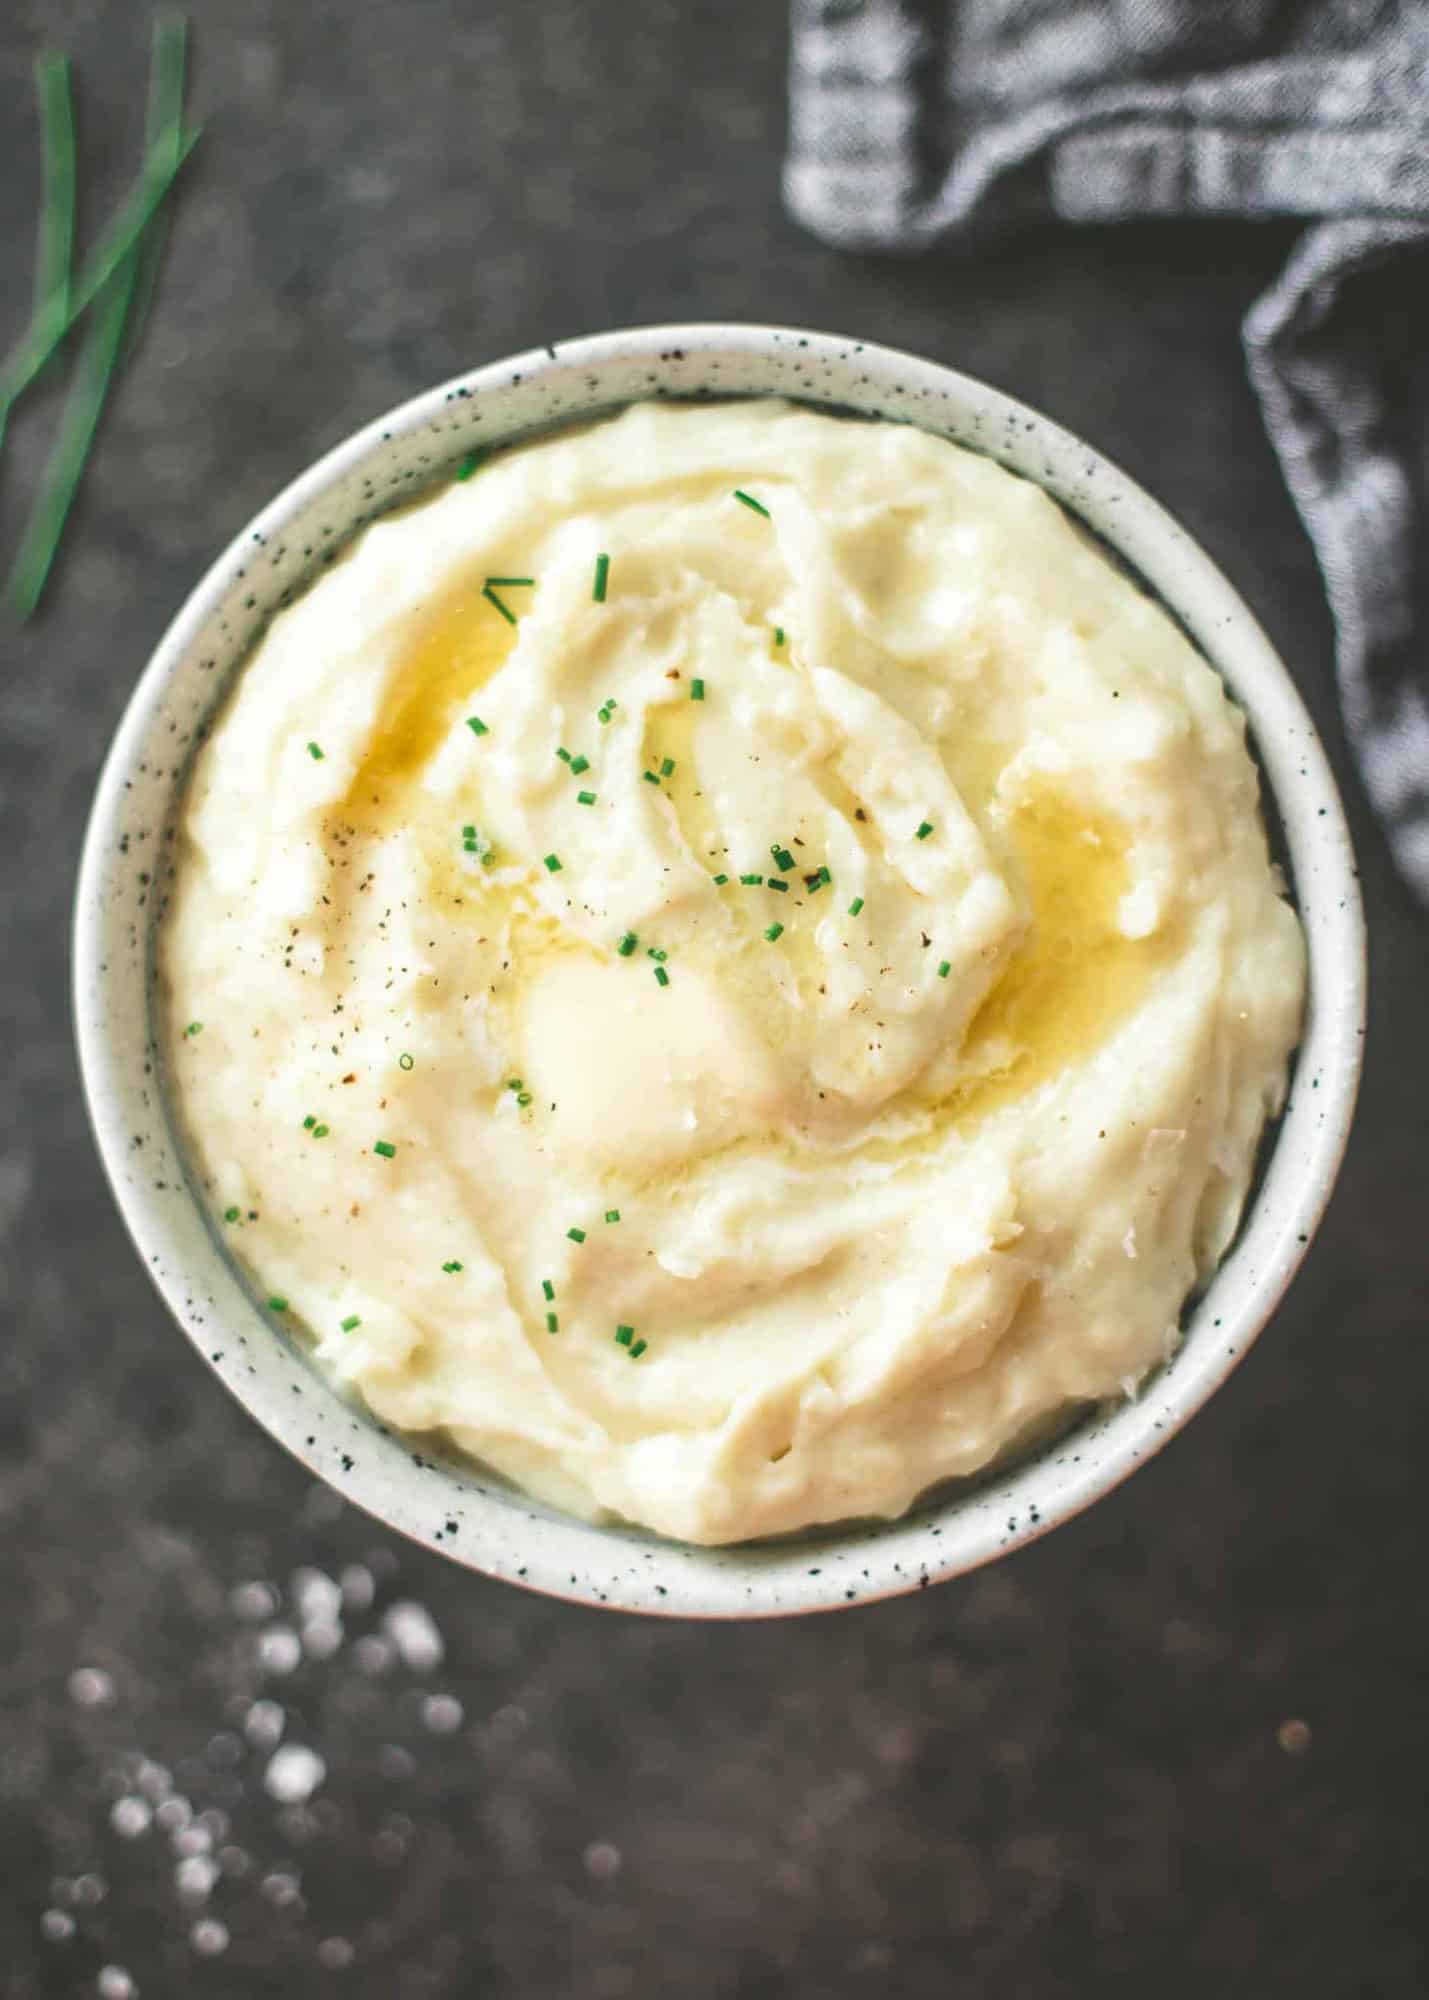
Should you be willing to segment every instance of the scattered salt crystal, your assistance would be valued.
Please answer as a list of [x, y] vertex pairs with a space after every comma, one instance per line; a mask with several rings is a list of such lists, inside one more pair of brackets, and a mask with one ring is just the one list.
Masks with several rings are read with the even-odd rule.
[[101, 1876], [88, 1872], [76, 1878], [72, 1884], [71, 1895], [74, 1902], [81, 1905], [92, 1906], [102, 1902], [107, 1894], [107, 1885]]
[[340, 1648], [343, 1638], [343, 1628], [340, 1622], [324, 1620], [304, 1623], [301, 1632], [301, 1641], [304, 1651], [312, 1657], [318, 1659], [328, 1658]]
[[355, 1564], [345, 1567], [341, 1572], [339, 1582], [343, 1603], [352, 1610], [365, 1610], [372, 1605], [375, 1587], [372, 1572], [365, 1565]]
[[135, 1778], [136, 1787], [153, 1801], [165, 1798], [172, 1789], [172, 1777], [167, 1768], [147, 1759], [141, 1759]]
[[191, 1944], [196, 1952], [205, 1956], [216, 1956], [225, 1951], [230, 1943], [230, 1935], [226, 1926], [216, 1919], [205, 1918], [192, 1925], [189, 1935]]
[[207, 1832], [213, 1841], [223, 1841], [231, 1828], [227, 1813], [218, 1807], [208, 1807], [197, 1815], [197, 1824]]
[[294, 1571], [290, 1585], [291, 1599], [301, 1621], [319, 1623], [335, 1622], [341, 1609], [343, 1594], [338, 1583], [324, 1572], [312, 1567], [304, 1567]]
[[101, 1968], [96, 1978], [96, 1991], [101, 2000], [136, 2000], [139, 1990], [135, 1982], [126, 1969], [113, 1964], [107, 1964]]
[[54, 1942], [66, 1941], [73, 1936], [76, 1928], [75, 1921], [67, 1912], [52, 1908], [44, 1911], [41, 1917], [40, 1926], [43, 1936], [48, 1940]]
[[250, 1706], [244, 1719], [244, 1731], [249, 1741], [257, 1748], [266, 1750], [276, 1747], [282, 1736], [286, 1718], [283, 1705], [268, 1699], [259, 1699]]
[[454, 1697], [443, 1694], [429, 1696], [424, 1699], [421, 1712], [424, 1725], [434, 1734], [450, 1734], [460, 1728], [464, 1715], [462, 1704]]
[[70, 1674], [67, 1685], [71, 1699], [81, 1706], [90, 1707], [106, 1706], [113, 1702], [115, 1695], [114, 1683], [110, 1675], [102, 1669], [91, 1667], [79, 1667]]
[[1291, 1718], [1282, 1723], [1277, 1733], [1277, 1739], [1281, 1748], [1289, 1754], [1301, 1754], [1309, 1748], [1312, 1736], [1311, 1728], [1303, 1719]]
[[343, 1969], [352, 1964], [355, 1955], [353, 1946], [346, 1938], [330, 1937], [321, 1941], [317, 1948], [317, 1958], [324, 1967], [330, 1969]]
[[175, 1872], [176, 1885], [180, 1895], [188, 1901], [201, 1902], [207, 1898], [220, 1874], [219, 1866], [208, 1854], [197, 1854], [181, 1860]]
[[405, 1665], [415, 1672], [428, 1672], [440, 1665], [444, 1656], [444, 1648], [440, 1633], [427, 1609], [416, 1601], [402, 1600], [392, 1605], [383, 1617], [383, 1629], [395, 1645]]
[[173, 1851], [179, 1858], [208, 1854], [212, 1847], [212, 1836], [208, 1830], [196, 1822], [175, 1832], [172, 1838]]
[[230, 1594], [230, 1605], [236, 1616], [244, 1620], [257, 1623], [272, 1617], [279, 1607], [278, 1594], [268, 1582], [252, 1581], [238, 1585]]
[[619, 1872], [622, 1862], [620, 1850], [609, 1842], [594, 1842], [585, 1848], [583, 1856], [584, 1867], [594, 1880], [609, 1880]]
[[260, 1635], [258, 1643], [259, 1664], [265, 1672], [280, 1675], [287, 1675], [296, 1669], [302, 1659], [302, 1650], [297, 1634], [290, 1626], [279, 1625], [268, 1628]]
[[299, 1804], [305, 1802], [322, 1783], [326, 1775], [326, 1764], [317, 1753], [305, 1746], [289, 1744], [279, 1748], [268, 1763], [264, 1778], [265, 1788], [272, 1797], [285, 1804]]
[[280, 1870], [271, 1872], [264, 1877], [260, 1886], [262, 1895], [279, 1908], [290, 1907], [300, 1899], [300, 1877], [295, 1873]]
[[384, 1777], [396, 1779], [410, 1777], [415, 1769], [415, 1758], [401, 1745], [383, 1745], [379, 1754], [379, 1768]]
[[383, 1638], [374, 1634], [361, 1637], [353, 1646], [353, 1658], [360, 1671], [370, 1676], [376, 1677], [388, 1671], [394, 1662], [395, 1655], [393, 1647]]
[[251, 1865], [251, 1856], [241, 1847], [230, 1843], [220, 1849], [217, 1857], [223, 1874], [236, 1879], [244, 1876], [249, 1872]]
[[166, 1831], [173, 1833], [187, 1826], [192, 1818], [192, 1810], [189, 1800], [180, 1794], [174, 1794], [162, 1800], [155, 1811], [155, 1818], [159, 1826]]
[[153, 1817], [152, 1808], [147, 1800], [137, 1795], [127, 1795], [115, 1801], [110, 1812], [110, 1824], [115, 1833], [126, 1839], [136, 1838], [149, 1830]]

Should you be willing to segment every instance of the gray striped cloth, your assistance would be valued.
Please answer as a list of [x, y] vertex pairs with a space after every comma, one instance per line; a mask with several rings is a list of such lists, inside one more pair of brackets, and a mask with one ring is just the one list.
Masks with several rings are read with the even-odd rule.
[[1250, 310], [1243, 328], [1247, 366], [1285, 476], [1318, 553], [1334, 617], [1343, 714], [1368, 789], [1406, 878], [1429, 904], [1429, 565], [1424, 562], [1429, 433], [1429, 6], [1368, 0], [1244, 0], [1217, 6], [1202, 0], [794, 0], [786, 200], [794, 216], [827, 241], [866, 251], [970, 244], [1032, 217], [1098, 222], [1160, 215], [1305, 216], [1308, 226], [1275, 284]]

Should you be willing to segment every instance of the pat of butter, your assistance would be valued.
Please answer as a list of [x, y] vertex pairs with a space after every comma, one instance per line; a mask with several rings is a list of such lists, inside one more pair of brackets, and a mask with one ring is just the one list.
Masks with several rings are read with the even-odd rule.
[[527, 989], [522, 1024], [524, 1076], [538, 1103], [549, 1107], [549, 1134], [561, 1148], [634, 1172], [693, 1158], [767, 1127], [778, 1116], [781, 1095], [771, 1057], [738, 1007], [705, 974], [675, 962], [669, 967], [670, 985], [657, 984], [647, 959], [606, 961], [565, 956], [550, 964]]

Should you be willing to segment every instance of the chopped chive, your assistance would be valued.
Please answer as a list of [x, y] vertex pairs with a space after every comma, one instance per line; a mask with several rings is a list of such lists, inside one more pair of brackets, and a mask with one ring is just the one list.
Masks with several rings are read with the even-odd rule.
[[644, 781], [653, 785], [658, 785], [660, 781], [658, 776], [652, 771], [647, 770], [642, 773]]
[[474, 855], [478, 855], [480, 851], [478, 843], [473, 839], [463, 841], [463, 851], [468, 854]]
[[590, 768], [589, 760], [582, 754], [578, 754], [571, 762], [570, 767], [573, 774], [579, 776]]
[[356, 1329], [362, 1324], [359, 1315], [354, 1314], [346, 1317], [340, 1323], [340, 1330], [346, 1333]]
[[586, 1232], [573, 1225], [566, 1233], [568, 1239], [578, 1244], [583, 1244], [586, 1239]]
[[857, 916], [862, 910], [864, 906], [864, 898], [860, 896], [854, 898], [848, 908], [848, 914], [851, 916]]
[[661, 760], [660, 770], [661, 777], [668, 777], [677, 769], [675, 760], [669, 757], [665, 757]]
[[323, 761], [324, 753], [320, 746], [314, 741], [309, 741], [306, 747], [311, 758], [315, 761]]
[[804, 879], [810, 895], [831, 884], [833, 878], [826, 867], [821, 867], [805, 875]]
[[718, 873], [712, 878], [715, 886], [723, 886], [727, 884], [730, 878], [727, 873]]
[[553, 1301], [555, 1296], [555, 1292], [553, 1284], [549, 1279], [542, 1279], [542, 1289], [543, 1295], [548, 1302]]
[[462, 458], [454, 477], [459, 481], [465, 481], [469, 479], [489, 454], [489, 447], [478, 447], [471, 450]]
[[553, 852], [543, 857], [543, 864], [549, 873], [553, 874], [561, 871], [562, 864], [558, 856]]
[[924, 820], [917, 827], [915, 837], [920, 840], [926, 839], [934, 830], [932, 823]]
[[462, 827], [461, 831], [464, 839], [470, 841], [476, 840], [477, 830], [474, 824], [467, 824]]
[[654, 969], [654, 976], [658, 984], [662, 987], [667, 987], [670, 983], [668, 973], [663, 965], [657, 965]]
[[400, 1069], [409, 1073], [414, 1067], [414, 1059], [409, 1053], [403, 1052], [398, 1059]]
[[316, 1139], [321, 1139], [329, 1135], [330, 1128], [324, 1123], [319, 1123], [314, 1126], [312, 1136]]
[[518, 1092], [524, 1088], [524, 1080], [518, 1077], [513, 1077], [508, 1079], [505, 1087], [514, 1092]]
[[690, 696], [692, 701], [703, 702], [705, 698], [705, 683], [703, 678], [695, 677], [691, 683]]
[[736, 500], [767, 519], [771, 518], [769, 510], [750, 494], [741, 489], [734, 489], [733, 496]]
[[467, 726], [478, 737], [483, 736], [489, 733], [488, 727], [480, 717], [474, 715], [467, 718]]
[[569, 750], [562, 746], [558, 746], [555, 752], [556, 757], [569, 765], [572, 763], [572, 754]]
[[789, 885], [787, 881], [776, 877], [769, 877], [765, 886], [779, 892], [787, 892]]
[[595, 602], [602, 603], [606, 601], [610, 558], [608, 554], [602, 553], [596, 557], [592, 596]]
[[590, 791], [583, 790], [577, 793], [577, 803], [586, 806], [592, 806], [597, 801], [597, 794]]
[[309, 1114], [303, 1118], [303, 1128], [308, 1131], [313, 1130], [317, 1122], [315, 1115]]
[[618, 1324], [616, 1328], [614, 1337], [616, 1342], [624, 1346], [629, 1347], [634, 1337], [634, 1330], [633, 1326]]
[[819, 878], [824, 885], [832, 885], [833, 878], [827, 865], [821, 865], [818, 871]]
[[775, 843], [770, 850], [777, 866], [782, 870], [792, 872], [795, 865], [794, 858], [789, 850]]
[[375, 1142], [372, 1150], [377, 1155], [386, 1159], [395, 1158], [396, 1149], [395, 1145], [385, 1140]]
[[666, 961], [668, 957], [668, 953], [663, 949], [651, 947], [647, 949], [647, 956], [656, 961], [662, 963]]
[[535, 578], [518, 576], [491, 576], [484, 579], [486, 584], [495, 588], [524, 587], [534, 587]]
[[241, 1212], [238, 1207], [233, 1206], [226, 1209], [224, 1213], [224, 1220], [230, 1224], [238, 1222]]
[[607, 698], [598, 711], [598, 718], [602, 724], [608, 724], [614, 711], [618, 705], [616, 698]]
[[559, 1332], [559, 1322], [558, 1315], [553, 1311], [545, 1313], [546, 1330], [553, 1334]]
[[266, 1308], [270, 1311], [277, 1313], [284, 1313], [290, 1308], [287, 1299], [277, 1294], [268, 1298], [266, 1302]]
[[444, 1262], [441, 1268], [444, 1273], [449, 1274], [460, 1273], [463, 1269], [462, 1263], [458, 1260], [453, 1259]]
[[774, 643], [776, 647], [782, 647], [785, 643], [785, 629], [777, 625], [774, 629]]
[[638, 943], [638, 935], [632, 931], [627, 931], [619, 940], [616, 947], [618, 954], [628, 958], [634, 953]]
[[950, 961], [944, 960], [938, 966], [937, 971], [940, 978], [947, 979], [951, 970], [951, 965]]
[[763, 934], [767, 941], [774, 942], [783, 934], [784, 926], [777, 921], [768, 925]]
[[629, 1348], [629, 1356], [632, 1360], [636, 1360], [647, 1351], [647, 1342], [642, 1338], [635, 1341]]
[[187, 1026], [185, 1030], [185, 1035], [191, 1038], [196, 1036], [202, 1032], [203, 1024], [201, 1021], [192, 1021]]
[[506, 621], [514, 627], [518, 622], [516, 616], [496, 593], [489, 583], [483, 587], [482, 596], [487, 599]]
[[762, 885], [764, 879], [762, 875], [755, 873], [740, 874], [739, 880], [742, 885], [751, 886], [757, 886]]
[[521, 1091], [516, 1094], [516, 1100], [519, 1106], [524, 1107], [529, 1106], [533, 1100], [531, 1092]]
[[612, 1209], [604, 1212], [604, 1222], [607, 1224], [613, 1224], [618, 1223], [621, 1219], [621, 1215], [619, 1209]]

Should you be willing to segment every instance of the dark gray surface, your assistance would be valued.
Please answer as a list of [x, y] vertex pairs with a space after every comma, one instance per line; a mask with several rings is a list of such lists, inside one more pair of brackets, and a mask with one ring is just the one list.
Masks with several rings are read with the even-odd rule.
[[[408, 1549], [315, 1489], [225, 1398], [152, 1298], [99, 1178], [77, 1092], [67, 1021], [67, 901], [93, 774], [136, 672], [215, 548], [310, 457], [408, 391], [520, 346], [617, 323], [696, 315], [793, 320], [905, 345], [977, 372], [1058, 415], [1146, 481], [1224, 563], [1298, 673], [1340, 765], [1323, 594], [1242, 377], [1237, 321], [1286, 253], [1285, 231], [1216, 225], [1035, 236], [972, 264], [885, 264], [821, 250], [779, 215], [783, 26], [771, 4], [625, 6], [214, 0], [197, 8], [203, 139], [150, 338], [112, 414], [47, 616], [0, 639], [7, 1112], [0, 1154], [4, 1329], [0, 1344], [0, 1584], [11, 1636], [0, 1660], [0, 1978], [13, 1996], [91, 1993], [100, 1966], [124, 1966], [142, 1993], [433, 1995], [947, 1995], [1416, 1995], [1424, 1989], [1424, 1592], [1417, 1531], [1428, 1364], [1423, 1343], [1426, 935], [1352, 793], [1373, 928], [1374, 1014], [1361, 1121], [1338, 1198], [1288, 1306], [1216, 1403], [1163, 1457], [1094, 1511], [1006, 1565], [915, 1599], [805, 1622], [749, 1629], [661, 1626], [525, 1598]], [[0, 221], [7, 337], [22, 314], [35, 186], [27, 64], [42, 39], [69, 45], [80, 63], [90, 219], [127, 178], [143, 90], [140, 10], [14, 0], [0, 27]], [[229, 1593], [247, 1579], [373, 1566], [380, 1595], [333, 1656], [266, 1679]], [[167, 1765], [195, 1808], [225, 1803], [250, 1868], [186, 1907], [168, 1833], [121, 1839], [109, 1825], [110, 1782], [136, 1748]], [[235, 1734], [255, 1692], [295, 1709], [289, 1735], [321, 1751], [327, 1780], [296, 1820], [264, 1793], [262, 1756]], [[384, 1672], [355, 1643], [394, 1597], [424, 1602], [446, 1638], [439, 1668]], [[40, 405], [17, 425], [0, 481], [0, 529], [8, 547], [46, 441]], [[113, 1701], [88, 1707], [67, 1686], [83, 1665], [113, 1677]], [[462, 1729], [439, 1735], [420, 1702], [433, 1691], [462, 1702]], [[226, 1925], [227, 1950], [205, 1959], [188, 1938], [198, 1918]], [[297, 1870], [305, 1907], [277, 1907], [262, 1877]], [[75, 1920], [67, 1941], [42, 1934], [51, 1909]], [[354, 1953], [344, 1970], [317, 1956], [336, 1937]]]

